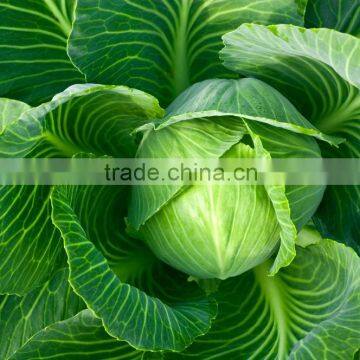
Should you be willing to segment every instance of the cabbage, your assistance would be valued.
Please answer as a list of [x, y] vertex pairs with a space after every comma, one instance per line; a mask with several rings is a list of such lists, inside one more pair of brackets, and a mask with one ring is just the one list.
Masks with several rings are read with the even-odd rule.
[[[207, 185], [195, 185], [183, 191], [168, 202], [144, 224], [141, 230], [141, 236], [158, 257], [170, 265], [191, 275], [201, 278], [216, 278], [225, 279], [229, 277], [238, 275], [268, 259], [276, 249], [279, 243], [280, 235], [280, 227], [272, 203], [263, 186], [250, 185], [246, 186], [236, 185], [218, 185], [211, 183]], [[223, 157], [249, 157], [254, 155], [254, 150], [246, 145], [240, 143], [233, 146]]]
[[[360, 124], [360, 21], [358, 0], [0, 0], [0, 360], [84, 359], [99, 360], [134, 360], [339, 359], [350, 360], [360, 357], [360, 193], [359, 186]], [[225, 169], [205, 182], [186, 178], [161, 181], [167, 166], [196, 163]], [[116, 178], [117, 167], [135, 168], [143, 162], [161, 171], [159, 181]], [[248, 179], [231, 179], [235, 166], [256, 167]]]

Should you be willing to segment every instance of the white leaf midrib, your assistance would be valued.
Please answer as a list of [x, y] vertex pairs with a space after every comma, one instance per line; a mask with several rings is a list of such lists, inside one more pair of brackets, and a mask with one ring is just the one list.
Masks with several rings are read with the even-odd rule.
[[48, 8], [51, 13], [58, 22], [58, 26], [67, 38], [69, 36], [72, 29], [72, 27], [71, 23], [55, 4], [53, 0], [44, 0], [44, 3]]
[[289, 345], [288, 342], [290, 329], [286, 312], [286, 305], [283, 297], [281, 280], [276, 276], [269, 276], [268, 271], [270, 262], [266, 262], [254, 269], [254, 273], [257, 281], [271, 310], [278, 332], [278, 351], [277, 360], [284, 360], [288, 358]]

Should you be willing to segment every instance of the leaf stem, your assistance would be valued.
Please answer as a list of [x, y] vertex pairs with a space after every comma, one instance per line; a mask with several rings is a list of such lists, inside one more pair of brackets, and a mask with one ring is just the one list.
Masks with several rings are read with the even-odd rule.
[[182, 0], [180, 5], [179, 20], [177, 28], [176, 35], [174, 43], [174, 86], [174, 95], [176, 96], [186, 89], [190, 84], [190, 80], [187, 48], [188, 36], [187, 32], [191, 5], [191, 0]]

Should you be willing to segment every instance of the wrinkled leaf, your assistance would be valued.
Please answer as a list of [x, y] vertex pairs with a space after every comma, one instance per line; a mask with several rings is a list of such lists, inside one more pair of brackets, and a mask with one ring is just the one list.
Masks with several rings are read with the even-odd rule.
[[128, 0], [124, 1], [92, 0], [78, 0], [75, 23], [69, 46], [69, 53], [73, 61], [87, 77], [87, 80], [100, 83], [126, 85], [146, 91], [157, 97], [162, 104], [166, 105], [191, 84], [209, 78], [232, 76], [219, 62], [218, 53], [221, 47], [221, 36], [245, 22], [252, 21], [263, 24], [278, 23], [293, 23], [299, 25], [303, 24], [303, 5], [294, 0], [267, 0], [263, 1], [241, 0], [223, 0], [217, 1], [199, 0], [195, 1], [181, 0], [162, 1], [154, 0]]
[[54, 323], [47, 328], [39, 332], [14, 355], [8, 360], [14, 360], [47, 359], [55, 357], [60, 360], [77, 359], [75, 358], [93, 360], [121, 360], [125, 358], [129, 360], [162, 359], [161, 353], [155, 353], [153, 357], [147, 357], [147, 353], [136, 350], [127, 344], [109, 336], [103, 328], [101, 320], [95, 317], [90, 310], [84, 310], [75, 316], [66, 320]]
[[360, 11], [359, 13], [360, 4], [360, 0], [343, 0], [339, 1], [323, 0], [308, 0], [305, 17], [305, 27], [329, 28], [354, 35], [360, 37]]
[[0, 63], [2, 69], [0, 73], [0, 96], [21, 100], [32, 105], [37, 105], [52, 98], [52, 96], [73, 84], [84, 82], [84, 77], [73, 65], [67, 55], [67, 39], [70, 34], [72, 25], [75, 0], [1, 0], [0, 5]]
[[18, 119], [22, 113], [29, 109], [31, 107], [30, 106], [26, 104], [19, 101], [4, 98], [0, 98], [0, 134], [3, 132], [5, 127], [12, 122]]
[[[0, 157], [63, 157], [72, 156], [79, 152], [90, 152], [100, 155], [131, 156], [135, 153], [136, 145], [135, 138], [128, 135], [134, 128], [163, 113], [154, 98], [141, 92], [123, 87], [92, 85], [77, 85], [56, 96], [53, 100], [25, 113], [17, 120], [8, 125], [0, 138]], [[66, 259], [59, 233], [51, 222], [50, 187], [42, 186], [1, 186], [0, 191], [0, 207], [5, 210], [0, 213], [0, 293], [9, 293], [24, 294], [47, 280], [52, 273]]]
[[202, 360], [242, 358], [247, 359], [352, 359], [360, 344], [360, 284], [359, 280], [360, 260], [353, 250], [330, 240], [324, 240], [319, 244], [297, 249], [297, 256], [290, 266], [282, 269], [275, 277], [267, 277], [268, 264], [266, 263], [239, 277], [227, 280], [221, 283], [216, 298], [219, 303], [219, 314], [210, 332], [199, 339], [182, 354], [166, 355], [170, 359], [184, 359], [189, 358]]
[[33, 290], [23, 297], [12, 295], [0, 296], [0, 355], [1, 359], [6, 359], [15, 353], [32, 337], [37, 333], [52, 324], [66, 319], [71, 317], [84, 308], [84, 304], [80, 298], [73, 292], [68, 281], [68, 269], [61, 269], [55, 273], [53, 277], [40, 287]]

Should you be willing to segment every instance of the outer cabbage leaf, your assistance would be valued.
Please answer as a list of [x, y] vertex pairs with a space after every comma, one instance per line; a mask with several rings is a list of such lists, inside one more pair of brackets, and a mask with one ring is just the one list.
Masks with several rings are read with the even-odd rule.
[[158, 98], [162, 104], [167, 104], [191, 84], [209, 78], [232, 76], [219, 62], [218, 53], [221, 47], [221, 36], [244, 22], [252, 21], [263, 24], [280, 23], [293, 23], [297, 25], [303, 25], [304, 6], [295, 0], [267, 0], [263, 1], [241, 0], [167, 0], [163, 1], [153, 0], [125, 0], [119, 1], [109, 0], [78, 0], [74, 28], [70, 39], [69, 52], [72, 60], [90, 81], [107, 84], [123, 84], [149, 92]]
[[29, 109], [31, 107], [30, 106], [22, 102], [14, 100], [4, 98], [0, 98], [0, 136], [4, 129], [5, 127], [12, 122], [18, 119], [22, 113]]
[[50, 194], [50, 187], [20, 186], [0, 186], [0, 206], [2, 210], [0, 218], [0, 294], [14, 294], [23, 295], [47, 281], [58, 268], [65, 265], [63, 247], [61, 243], [60, 235], [53, 225], [49, 217], [51, 213]]
[[184, 359], [189, 358], [202, 360], [235, 358], [258, 359], [352, 359], [360, 344], [360, 305], [359, 301], [360, 291], [360, 259], [352, 249], [330, 240], [322, 240], [320, 243], [297, 249], [297, 256], [290, 266], [282, 269], [273, 277], [267, 277], [267, 263], [266, 263], [239, 277], [227, 280], [221, 283], [215, 296], [219, 304], [219, 314], [210, 332], [198, 340], [182, 354], [167, 354], [168, 359]]
[[[344, 158], [360, 156], [360, 97], [359, 93], [360, 79], [360, 40], [350, 35], [327, 29], [313, 29], [309, 30], [293, 26], [283, 25], [265, 27], [252, 24], [241, 25], [236, 31], [224, 35], [225, 48], [220, 52], [225, 66], [245, 76], [251, 76], [267, 82], [276, 88], [291, 100], [294, 105], [320, 130], [326, 134], [339, 136], [348, 140], [335, 149], [324, 144], [320, 144], [323, 157]], [[359, 251], [360, 229], [358, 225], [360, 221], [360, 193], [359, 186], [328, 186], [324, 199], [315, 217], [315, 221], [324, 236], [333, 238], [346, 243]]]
[[[133, 128], [162, 113], [155, 99], [144, 93], [123, 87], [88, 85], [78, 85], [70, 88], [57, 96], [51, 101], [24, 113], [17, 121], [11, 122], [0, 137], [0, 156], [5, 157], [62, 157], [71, 156], [80, 151], [91, 152], [100, 155], [131, 156], [135, 153], [136, 145], [134, 138], [129, 135]], [[47, 280], [54, 269], [58, 268], [65, 258], [59, 233], [51, 222], [50, 187], [42, 186], [1, 186], [0, 191], [0, 207], [5, 210], [0, 214], [0, 293], [11, 293], [24, 294]]]
[[[137, 253], [134, 239], [127, 239], [122, 236], [124, 225], [119, 227], [120, 212], [118, 208], [126, 206], [127, 188], [102, 186], [70, 187], [55, 187], [52, 197], [53, 213], [53, 221], [62, 234], [70, 268], [70, 282], [76, 293], [80, 295], [88, 306], [102, 321], [107, 332], [115, 338], [126, 341], [136, 348], [143, 350], [165, 350], [180, 351], [193, 342], [194, 338], [207, 332], [216, 313], [216, 305], [212, 300], [207, 298], [195, 284], [188, 283], [185, 275], [160, 265], [149, 251], [139, 244]], [[105, 246], [119, 249], [118, 263], [103, 250]], [[133, 271], [133, 282], [137, 287], [124, 282], [130, 279]], [[127, 269], [129, 259], [133, 259], [131, 266]], [[92, 216], [92, 210], [96, 208], [96, 217]]]
[[[281, 239], [279, 251], [270, 269], [270, 274], [273, 275], [278, 272], [281, 267], [288, 266], [296, 255], [295, 242], [297, 235], [297, 231], [301, 229], [309, 220], [316, 210], [323, 196], [325, 186], [287, 185], [264, 185], [273, 204], [281, 228], [280, 237]], [[246, 121], [247, 126], [253, 139], [255, 149], [258, 156], [268, 158], [287, 158], [293, 156], [303, 158], [320, 158], [320, 150], [315, 141], [311, 138], [292, 133], [286, 130], [279, 128], [270, 128], [264, 124]]]
[[1, 33], [0, 44], [0, 62], [2, 69], [0, 76], [0, 96], [21, 100], [32, 105], [37, 105], [42, 102], [50, 100], [53, 95], [63, 90], [72, 84], [83, 82], [84, 77], [73, 65], [67, 55], [67, 41], [72, 25], [75, 0], [2, 0], [0, 4], [0, 29]]
[[68, 281], [68, 269], [61, 269], [55, 273], [53, 277], [39, 288], [33, 290], [23, 297], [19, 297], [15, 295], [0, 296], [0, 358], [6, 360], [14, 354], [37, 333], [52, 324], [65, 319], [72, 317], [86, 306], [83, 302], [72, 290]]
[[337, 143], [341, 140], [325, 135], [315, 127], [305, 118], [297, 110], [289, 101], [273, 88], [265, 83], [254, 79], [227, 80], [217, 79], [212, 79], [195, 84], [184, 92], [168, 107], [164, 118], [158, 122], [158, 129], [180, 121], [204, 117], [235, 116], [289, 130], [296, 133], [309, 135], [330, 143]]
[[39, 332], [28, 342], [13, 356], [8, 360], [15, 360], [46, 359], [55, 357], [60, 360], [65, 360], [79, 358], [93, 360], [119, 360], [126, 359], [131, 360], [162, 359], [161, 353], [153, 353], [149, 354], [135, 349], [124, 342], [120, 342], [116, 339], [109, 336], [103, 328], [101, 320], [95, 317], [90, 310], [84, 310], [72, 318], [52, 324], [47, 328]]
[[55, 96], [52, 100], [26, 112], [15, 122], [6, 128], [0, 139], [0, 156], [5, 157], [70, 157], [77, 153], [88, 152], [98, 155], [124, 156], [133, 154], [136, 148], [135, 138], [129, 135], [133, 129], [163, 114], [163, 110], [159, 106], [157, 100], [151, 96], [138, 90], [120, 86], [86, 84], [86, 85], [73, 85], [63, 92]]
[[322, 0], [308, 0], [305, 17], [305, 27], [329, 28], [354, 35], [360, 37], [360, 11], [359, 13], [360, 4], [360, 0], [344, 0], [340, 1]]

